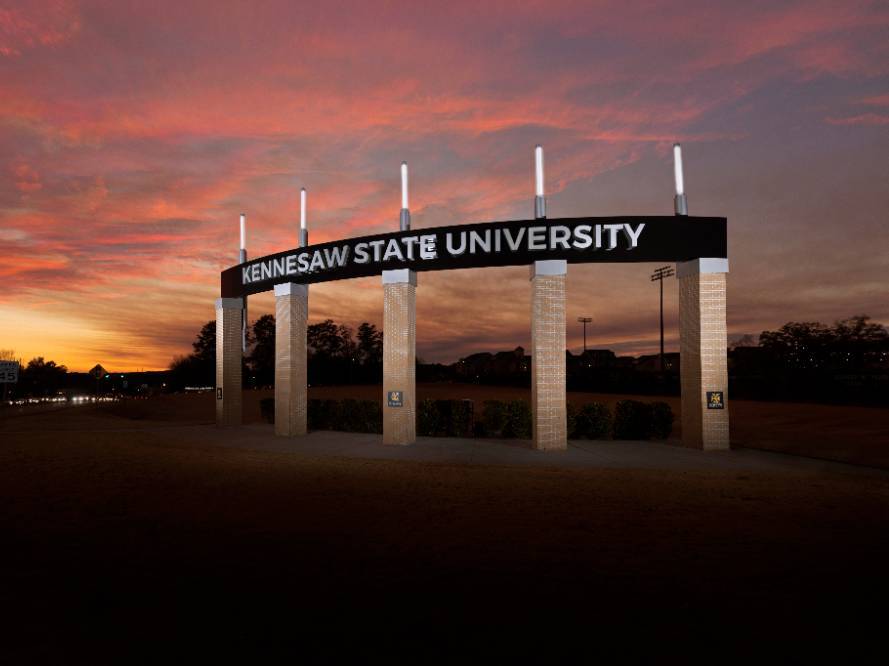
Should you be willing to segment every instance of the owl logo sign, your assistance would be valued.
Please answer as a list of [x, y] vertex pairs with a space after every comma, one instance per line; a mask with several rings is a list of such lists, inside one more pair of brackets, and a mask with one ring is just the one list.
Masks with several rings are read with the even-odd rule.
[[716, 391], [712, 392], [707, 392], [707, 409], [724, 409], [724, 395], [722, 391]]
[[403, 407], [403, 391], [387, 391], [387, 402], [389, 407]]

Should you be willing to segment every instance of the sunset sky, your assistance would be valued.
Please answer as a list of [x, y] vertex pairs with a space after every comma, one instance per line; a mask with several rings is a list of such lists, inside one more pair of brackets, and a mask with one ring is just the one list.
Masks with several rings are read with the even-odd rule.
[[[729, 339], [799, 320], [826, 321], [863, 312], [889, 324], [889, 4], [882, 2], [442, 2], [50, 2], [0, 3], [0, 277], [0, 346], [26, 359], [38, 354], [83, 371], [99, 361], [109, 370], [164, 369], [175, 354], [186, 353], [198, 328], [213, 317], [220, 270], [237, 262], [238, 212], [248, 214], [248, 251], [252, 257], [296, 247], [299, 187], [308, 187], [310, 237], [315, 242], [398, 229], [400, 161], [410, 162], [413, 227], [532, 217], [534, 143], [545, 146], [549, 216], [672, 214], [672, 142], [683, 142], [690, 213], [729, 218]], [[418, 355], [427, 361], [450, 361], [472, 352], [529, 346], [528, 268], [421, 273], [418, 288]], [[647, 279], [655, 264], [570, 266], [567, 342], [574, 352], [583, 344], [577, 316], [590, 315], [589, 344], [636, 355], [657, 349], [657, 288]], [[382, 322], [382, 292], [379, 277], [310, 287], [310, 321]], [[666, 282], [667, 348], [677, 347], [677, 284]], [[250, 318], [273, 309], [271, 295], [251, 298]]]

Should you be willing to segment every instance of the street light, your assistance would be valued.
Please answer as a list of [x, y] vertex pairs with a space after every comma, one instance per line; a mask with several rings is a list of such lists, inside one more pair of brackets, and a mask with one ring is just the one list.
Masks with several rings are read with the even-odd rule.
[[658, 281], [660, 284], [660, 371], [664, 373], [664, 334], [663, 311], [663, 280], [668, 277], [673, 276], [675, 272], [673, 266], [664, 266], [655, 270], [651, 277], [651, 281]]
[[577, 321], [583, 324], [583, 351], [586, 352], [587, 350], [586, 325], [592, 321], [592, 317], [578, 317]]

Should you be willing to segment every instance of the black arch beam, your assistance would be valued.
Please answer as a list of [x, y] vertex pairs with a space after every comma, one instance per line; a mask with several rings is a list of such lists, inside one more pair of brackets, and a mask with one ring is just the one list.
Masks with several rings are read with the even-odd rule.
[[221, 295], [225, 298], [241, 297], [273, 289], [275, 284], [293, 282], [306, 284], [377, 275], [384, 270], [403, 269], [422, 271], [531, 264], [535, 261], [561, 259], [573, 263], [679, 262], [699, 258], [727, 258], [727, 222], [725, 218], [677, 216], [626, 216], [504, 221], [402, 231], [311, 245], [257, 258], [223, 271], [221, 275]]

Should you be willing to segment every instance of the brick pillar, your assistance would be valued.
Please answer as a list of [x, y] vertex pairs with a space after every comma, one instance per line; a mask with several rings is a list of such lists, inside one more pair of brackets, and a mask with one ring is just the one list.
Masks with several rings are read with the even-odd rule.
[[706, 258], [677, 264], [677, 277], [680, 283], [679, 292], [682, 444], [688, 447], [706, 450], [728, 449], [730, 445], [729, 432], [729, 411], [727, 401], [727, 382], [726, 277], [728, 270], [728, 259], [712, 259]]
[[404, 445], [414, 443], [416, 439], [415, 384], [416, 334], [416, 273], [407, 269], [383, 271], [382, 278], [384, 295], [383, 358], [383, 444]]
[[216, 426], [225, 426], [242, 425], [242, 338], [243, 298], [221, 298], [216, 301]]
[[307, 431], [307, 342], [308, 286], [292, 283], [286, 283], [274, 286], [276, 302], [275, 374], [275, 434], [282, 436], [296, 436], [305, 435]]
[[536, 261], [530, 268], [532, 294], [531, 303], [531, 328], [533, 448], [541, 450], [567, 450], [566, 370], [566, 288], [567, 264], [565, 260]]

